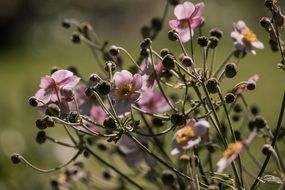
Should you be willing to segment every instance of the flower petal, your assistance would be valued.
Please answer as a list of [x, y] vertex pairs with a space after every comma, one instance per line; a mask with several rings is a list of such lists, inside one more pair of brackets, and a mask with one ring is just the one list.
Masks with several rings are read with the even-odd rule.
[[244, 21], [240, 20], [236, 23], [234, 23], [234, 28], [238, 31], [240, 32], [244, 29], [248, 27], [247, 26]]
[[133, 88], [134, 91], [137, 91], [141, 89], [142, 87], [142, 82], [143, 84], [142, 80], [142, 76], [139, 74], [135, 74], [132, 80]]
[[122, 115], [128, 112], [130, 112], [131, 108], [131, 103], [133, 102], [129, 101], [117, 101], [114, 106], [115, 110], [118, 115]]
[[[180, 38], [183, 43], [184, 43], [190, 40], [191, 39], [190, 36], [190, 31], [188, 28], [180, 31], [178, 31], [178, 33]], [[192, 32], [192, 38], [194, 34], [194, 33], [193, 29]]]
[[121, 84], [130, 83], [131, 83], [133, 77], [131, 73], [130, 72], [126, 70], [122, 70], [121, 72], [117, 72], [115, 73], [113, 78], [116, 86], [120, 86]]
[[196, 137], [201, 137], [207, 134], [209, 130], [210, 126], [209, 122], [205, 120], [201, 120], [197, 122], [196, 122], [193, 127], [194, 133]]
[[192, 19], [196, 18], [200, 18], [204, 9], [204, 5], [205, 6], [203, 2], [199, 3], [195, 5], [195, 9], [191, 16]]
[[58, 83], [59, 83], [67, 78], [71, 77], [72, 75], [73, 77], [73, 73], [71, 71], [65, 70], [59, 70], [55, 72], [51, 75], [51, 76], [57, 84]]
[[51, 94], [47, 91], [43, 89], [40, 89], [36, 92], [35, 97], [35, 98], [39, 99], [41, 101], [46, 104], [50, 102], [51, 98]]
[[254, 48], [263, 49], [264, 49], [264, 44], [261, 42], [257, 40], [257, 41], [252, 42], [251, 44]]
[[54, 79], [47, 75], [43, 77], [42, 76], [40, 83], [40, 88], [45, 89], [46, 89], [55, 84], [55, 83]]
[[191, 16], [195, 9], [195, 6], [190, 2], [184, 2], [184, 4], [180, 4], [175, 7], [174, 12], [175, 16], [180, 20], [188, 18]]

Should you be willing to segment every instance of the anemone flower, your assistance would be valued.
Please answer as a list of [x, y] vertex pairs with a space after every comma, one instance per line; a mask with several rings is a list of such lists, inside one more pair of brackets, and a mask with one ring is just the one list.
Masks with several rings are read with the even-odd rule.
[[58, 98], [60, 98], [60, 90], [64, 88], [73, 89], [77, 84], [80, 80], [80, 78], [76, 76], [71, 72], [67, 70], [59, 70], [55, 72], [50, 76], [47, 75], [41, 78], [40, 87], [40, 89], [36, 92], [35, 97], [39, 100], [45, 104], [49, 103], [50, 102], [54, 102], [58, 101]]
[[182, 151], [190, 149], [201, 142], [201, 141], [207, 137], [208, 131], [210, 127], [210, 123], [205, 120], [201, 120], [196, 122], [193, 120], [188, 120], [187, 119], [186, 126], [180, 129], [175, 133], [172, 144], [173, 150], [172, 148], [171, 154], [174, 155], [181, 153]]
[[[174, 13], [177, 19], [175, 20], [170, 20], [169, 23], [170, 27], [175, 30], [178, 34], [182, 42], [186, 42], [190, 40], [194, 34], [194, 29], [201, 25], [204, 21], [204, 18], [201, 16], [204, 8], [204, 3], [199, 3], [195, 5], [192, 3], [187, 1], [182, 4], [177, 5], [174, 10]], [[190, 38], [190, 27], [191, 29], [191, 34], [192, 36]]]
[[150, 113], [162, 113], [168, 111], [170, 108], [169, 104], [167, 102], [161, 92], [155, 92], [152, 90], [146, 90], [148, 91], [144, 91], [141, 98], [138, 103], [141, 109]]
[[139, 99], [141, 95], [141, 90], [143, 82], [142, 83], [142, 78], [140, 74], [136, 74], [133, 76], [130, 72], [126, 70], [122, 70], [121, 72], [116, 72], [113, 77], [114, 81], [114, 87], [112, 90], [111, 95], [115, 102], [114, 106], [117, 114], [120, 115], [130, 111], [131, 107], [132, 104], [136, 103]]
[[253, 31], [248, 28], [244, 21], [241, 20], [236, 23], [234, 23], [234, 30], [231, 34], [231, 36], [234, 41], [234, 45], [237, 50], [246, 51], [250, 52], [255, 55], [256, 53], [254, 49], [263, 49], [264, 47], [263, 43], [257, 39], [256, 35], [253, 32]]

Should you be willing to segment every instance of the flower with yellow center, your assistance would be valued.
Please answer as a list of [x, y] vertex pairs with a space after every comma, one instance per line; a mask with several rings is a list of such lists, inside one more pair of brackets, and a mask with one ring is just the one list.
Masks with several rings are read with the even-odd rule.
[[116, 91], [117, 96], [122, 100], [127, 100], [130, 96], [132, 94], [133, 88], [133, 84], [129, 83], [130, 84], [124, 84], [119, 87]]
[[228, 148], [224, 151], [223, 156], [226, 158], [228, 158], [235, 154], [239, 153], [242, 149], [243, 148], [243, 144], [239, 141], [234, 142], [236, 143], [229, 144]]
[[176, 136], [175, 138], [178, 144], [182, 144], [182, 145], [184, 144], [185, 145], [190, 139], [194, 137], [194, 132], [192, 126], [187, 126], [183, 128], [178, 131]]
[[234, 23], [234, 30], [235, 31], [231, 32], [231, 36], [234, 41], [234, 45], [237, 50], [251, 52], [252, 54], [256, 54], [255, 50], [254, 49], [256, 48], [261, 49], [265, 48], [264, 47], [263, 43], [258, 40], [254, 32], [247, 27], [245, 23], [245, 22], [240, 20], [236, 23]]

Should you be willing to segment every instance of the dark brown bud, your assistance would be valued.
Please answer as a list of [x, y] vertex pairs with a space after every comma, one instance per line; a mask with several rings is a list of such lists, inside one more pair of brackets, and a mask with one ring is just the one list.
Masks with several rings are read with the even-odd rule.
[[11, 156], [11, 160], [13, 164], [19, 164], [21, 162], [20, 155], [15, 153], [14, 152]]
[[210, 36], [213, 36], [219, 39], [221, 39], [223, 35], [223, 33], [220, 29], [216, 28], [212, 29], [210, 31]]
[[198, 44], [202, 47], [206, 47], [207, 46], [209, 41], [208, 37], [204, 36], [200, 36], [199, 38], [198, 36]]

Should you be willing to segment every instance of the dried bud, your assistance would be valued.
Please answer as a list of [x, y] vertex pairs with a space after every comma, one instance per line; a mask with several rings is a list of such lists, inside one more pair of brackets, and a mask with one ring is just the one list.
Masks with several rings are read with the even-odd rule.
[[140, 45], [141, 49], [147, 49], [152, 43], [151, 39], [149, 38], [147, 38], [143, 40], [143, 43], [142, 41]]
[[250, 109], [252, 114], [255, 115], [257, 115], [259, 112], [259, 110], [257, 106], [256, 105], [252, 105]]
[[263, 144], [262, 153], [267, 156], [272, 154], [273, 151], [274, 153], [274, 151], [273, 147], [269, 144], [265, 144], [264, 146]]
[[69, 115], [68, 120], [70, 123], [74, 123], [78, 122], [79, 117], [77, 112], [70, 112]]
[[103, 126], [108, 129], [115, 129], [116, 127], [116, 123], [114, 119], [110, 117], [109, 117], [105, 119], [103, 123]]
[[174, 185], [174, 184], [176, 180], [176, 175], [170, 170], [164, 170], [162, 173], [161, 179], [164, 185], [165, 185], [169, 186]]
[[151, 21], [151, 25], [154, 31], [160, 31], [162, 28], [162, 22], [160, 18], [153, 18]]
[[269, 42], [271, 49], [273, 52], [277, 52], [279, 49], [278, 44], [275, 40], [271, 39], [270, 38]]
[[174, 68], [175, 66], [174, 57], [172, 55], [168, 54], [167, 55], [163, 57], [162, 63], [164, 67], [164, 68], [169, 70]]
[[232, 78], [236, 76], [237, 72], [237, 67], [235, 63], [228, 63], [225, 68], [225, 76], [228, 78]]
[[145, 38], [146, 38], [150, 37], [151, 32], [151, 28], [148, 26], [143, 26], [141, 29], [141, 33], [144, 39]]
[[141, 49], [140, 51], [140, 55], [143, 57], [148, 57], [149, 53], [147, 49]]
[[47, 128], [47, 126], [46, 122], [42, 119], [37, 119], [35, 123], [37, 128], [41, 130], [43, 130]]
[[57, 117], [59, 116], [61, 111], [58, 105], [54, 104], [49, 104], [45, 112], [45, 114], [49, 116], [53, 116]]
[[71, 24], [69, 19], [64, 19], [61, 23], [62, 27], [66, 28], [66, 29], [70, 28]]
[[15, 153], [14, 152], [11, 156], [11, 160], [13, 164], [19, 164], [21, 162], [20, 155]]
[[255, 124], [254, 120], [250, 120], [248, 124], [248, 127], [251, 132], [255, 127]]
[[89, 78], [89, 80], [96, 83], [102, 80], [99, 76], [100, 75], [95, 74], [91, 74]]
[[116, 66], [115, 62], [111, 61], [107, 61], [105, 65], [105, 69], [104, 67], [105, 71], [109, 72], [109, 68], [111, 68], [111, 71], [115, 71], [116, 67]]
[[103, 96], [108, 95], [111, 89], [111, 84], [109, 82], [105, 81], [102, 81], [98, 83], [94, 88], [94, 89], [99, 95]]
[[30, 106], [35, 107], [37, 107], [38, 106], [38, 102], [36, 98], [34, 97], [30, 97], [28, 101]]
[[213, 49], [217, 47], [218, 45], [219, 39], [217, 37], [211, 36], [209, 39], [209, 48], [212, 48]]
[[163, 48], [160, 52], [160, 56], [163, 57], [167, 55], [167, 54], [171, 54], [170, 53], [169, 49], [165, 48]]
[[193, 64], [193, 59], [191, 57], [187, 56], [183, 56], [182, 60], [182, 64], [186, 67], [191, 67]]
[[269, 18], [267, 17], [262, 17], [260, 21], [261, 26], [267, 30], [265, 31], [269, 31], [271, 27], [271, 22]]
[[225, 102], [228, 104], [230, 104], [234, 102], [236, 98], [234, 94], [233, 93], [230, 93], [226, 94], [225, 98]]
[[212, 78], [208, 80], [206, 84], [206, 87], [209, 92], [209, 93], [214, 94], [218, 92], [218, 87], [219, 83], [218, 82], [215, 78]]
[[256, 85], [256, 82], [255, 81], [251, 81], [249, 82], [248, 82], [246, 87], [248, 91], [249, 89], [250, 91], [255, 89]]
[[43, 144], [46, 140], [46, 133], [43, 131], [39, 131], [37, 134], [36, 138], [36, 142], [40, 144]]
[[267, 124], [267, 122], [262, 116], [258, 115], [255, 117], [254, 123], [256, 127], [260, 129], [265, 127]]
[[174, 30], [172, 30], [168, 32], [168, 39], [172, 41], [176, 41], [178, 39], [178, 35], [176, 31]]
[[55, 124], [52, 118], [48, 116], [45, 116], [43, 120], [45, 123], [47, 127], [53, 127]]
[[220, 29], [216, 28], [212, 29], [210, 31], [210, 36], [217, 37], [215, 38], [221, 39], [223, 35], [223, 33]]
[[68, 101], [69, 101], [73, 100], [74, 96], [72, 89], [73, 88], [68, 87], [64, 87], [60, 89], [60, 94]]
[[80, 43], [81, 42], [80, 35], [79, 33], [75, 32], [72, 34], [72, 42], [76, 44]]
[[119, 54], [119, 50], [117, 46], [113, 45], [112, 45], [109, 50], [109, 53], [113, 56], [118, 56]]
[[206, 47], [207, 46], [209, 41], [208, 37], [204, 36], [200, 36], [199, 38], [198, 36], [198, 44], [202, 47]]
[[171, 115], [170, 119], [172, 124], [176, 126], [183, 125], [186, 123], [186, 120], [183, 114], [178, 113], [174, 113], [176, 114]]
[[272, 0], [265, 0], [264, 3], [264, 4], [267, 8], [272, 9], [273, 5], [274, 5], [274, 1]]
[[284, 14], [283, 16], [280, 10], [278, 10], [278, 11], [273, 13], [273, 18], [272, 18], [274, 22], [277, 26], [282, 27], [284, 22]]

